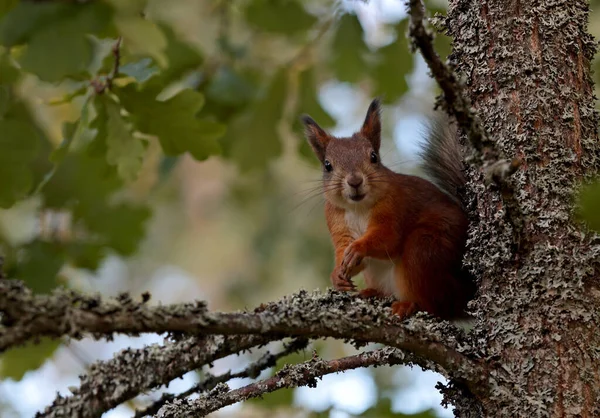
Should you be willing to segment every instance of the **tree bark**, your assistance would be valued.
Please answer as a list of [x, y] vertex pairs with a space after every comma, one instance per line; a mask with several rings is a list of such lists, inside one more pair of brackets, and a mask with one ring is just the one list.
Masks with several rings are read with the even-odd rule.
[[598, 120], [590, 75], [590, 63], [595, 52], [595, 42], [587, 32], [588, 4], [582, 0], [450, 0], [447, 23], [448, 32], [454, 39], [454, 51], [451, 60], [466, 84], [468, 94], [490, 137], [507, 158], [520, 157], [523, 164], [510, 180], [512, 193], [484, 186], [481, 170], [471, 169], [469, 187], [472, 224], [466, 262], [480, 279], [480, 295], [472, 306], [481, 320], [476, 330], [482, 356], [490, 367], [488, 394], [467, 401], [454, 392], [448, 395], [457, 406], [457, 416], [532, 417], [600, 417], [600, 300], [599, 269], [600, 239], [577, 223], [574, 213], [576, 192], [580, 184], [598, 172], [600, 153], [596, 128]]

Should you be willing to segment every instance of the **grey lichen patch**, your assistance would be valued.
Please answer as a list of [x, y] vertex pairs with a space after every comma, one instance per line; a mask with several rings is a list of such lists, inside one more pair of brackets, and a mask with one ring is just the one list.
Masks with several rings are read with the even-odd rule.
[[216, 387], [211, 391], [195, 400], [178, 400], [165, 404], [158, 412], [157, 417], [165, 418], [184, 417], [202, 417], [212, 412], [232, 404], [261, 396], [267, 393], [286, 388], [293, 388], [301, 386], [316, 387], [320, 379], [325, 375], [362, 367], [403, 364], [407, 361], [405, 352], [388, 347], [334, 360], [323, 360], [314, 353], [312, 359], [303, 363], [285, 366], [271, 378], [256, 382], [235, 390], [231, 390], [225, 385]]
[[[597, 235], [584, 231], [574, 220], [574, 195], [580, 183], [597, 174], [600, 167], [600, 145], [596, 130], [598, 122], [589, 70], [597, 45], [587, 32], [588, 4], [584, 1], [531, 1], [508, 2], [503, 0], [476, 2], [456, 0], [450, 2], [447, 25], [454, 42], [453, 64], [465, 78], [474, 105], [491, 137], [506, 156], [522, 158], [523, 165], [511, 179], [520, 222], [518, 231], [506, 215], [510, 209], [503, 200], [500, 191], [484, 187], [479, 170], [470, 170], [468, 189], [472, 224], [465, 261], [480, 277], [480, 296], [471, 305], [481, 322], [473, 334], [479, 343], [480, 355], [488, 359], [492, 371], [489, 380], [495, 389], [482, 401], [494, 416], [600, 415], [600, 387], [583, 384], [591, 373], [598, 377], [597, 357], [588, 347], [600, 345], [600, 337], [592, 325], [600, 323], [600, 298], [597, 293], [600, 249]], [[586, 349], [577, 345], [577, 340], [586, 341]], [[468, 408], [463, 408], [460, 416], [468, 416]]]
[[197, 369], [220, 358], [269, 342], [268, 338], [260, 336], [210, 336], [208, 337], [188, 337], [176, 343], [155, 344], [139, 349], [126, 349], [116, 354], [112, 360], [94, 363], [87, 374], [82, 376], [79, 388], [74, 389], [71, 396], [64, 397], [59, 395], [45, 411], [38, 413], [35, 417], [99, 417], [104, 413], [139, 394], [168, 383], [174, 379], [182, 376], [189, 371]]

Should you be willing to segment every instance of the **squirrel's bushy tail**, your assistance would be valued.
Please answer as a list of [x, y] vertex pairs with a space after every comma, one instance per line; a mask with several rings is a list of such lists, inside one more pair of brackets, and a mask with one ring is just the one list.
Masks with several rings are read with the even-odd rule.
[[429, 178], [443, 191], [447, 193], [454, 198], [460, 201], [460, 191], [463, 187], [465, 183], [465, 179], [463, 171], [463, 159], [461, 147], [458, 138], [458, 130], [455, 124], [451, 123], [451, 119], [444, 113], [437, 111], [428, 124], [426, 135], [426, 141], [420, 155], [423, 160], [422, 167]]

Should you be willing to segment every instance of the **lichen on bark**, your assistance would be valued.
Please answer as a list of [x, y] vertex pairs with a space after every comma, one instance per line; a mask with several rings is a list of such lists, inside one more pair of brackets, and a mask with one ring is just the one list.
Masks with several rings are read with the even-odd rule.
[[588, 5], [585, 1], [486, 0], [479, 2], [454, 0], [450, 2], [447, 21], [449, 33], [454, 39], [453, 65], [464, 78], [472, 102], [492, 138], [505, 156], [522, 158], [523, 165], [511, 179], [520, 220], [517, 226], [508, 221], [507, 205], [499, 191], [484, 186], [479, 170], [471, 170], [468, 188], [473, 221], [465, 261], [480, 277], [480, 297], [472, 304], [481, 321], [476, 329], [482, 352], [492, 364], [505, 370], [507, 375], [490, 374], [490, 383], [495, 388], [486, 399], [481, 399], [487, 413], [496, 416], [600, 416], [600, 352], [592, 347], [600, 347], [600, 335], [595, 330], [599, 321], [600, 294], [598, 280], [600, 245], [598, 237], [576, 222], [573, 210], [576, 193], [580, 182], [599, 172], [600, 150], [596, 128], [598, 120], [590, 76], [590, 64], [597, 46], [587, 31]]

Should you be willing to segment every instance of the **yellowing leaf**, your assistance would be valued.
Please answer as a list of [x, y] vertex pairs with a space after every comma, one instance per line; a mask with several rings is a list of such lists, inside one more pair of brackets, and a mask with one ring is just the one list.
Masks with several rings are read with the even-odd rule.
[[126, 17], [119, 17], [115, 18], [115, 24], [119, 32], [123, 38], [123, 45], [133, 53], [150, 56], [162, 67], [167, 67], [168, 61], [165, 51], [167, 44], [167, 39], [165, 35], [155, 23], [137, 16], [130, 16]]

